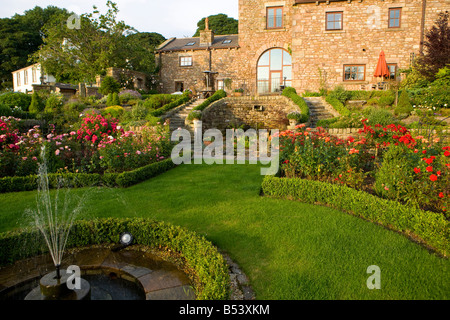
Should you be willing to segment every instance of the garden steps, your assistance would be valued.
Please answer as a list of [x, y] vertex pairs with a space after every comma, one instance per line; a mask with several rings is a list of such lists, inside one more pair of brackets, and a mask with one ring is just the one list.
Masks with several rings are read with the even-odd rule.
[[321, 97], [303, 97], [307, 104], [309, 108], [310, 114], [310, 127], [315, 128], [318, 120], [327, 119], [335, 117], [340, 115]]
[[196, 100], [188, 102], [179, 108], [173, 113], [169, 115], [166, 119], [169, 119], [170, 123], [169, 127], [171, 132], [179, 128], [186, 129], [192, 133], [193, 133], [193, 131], [190, 126], [185, 125], [185, 121], [190, 112], [197, 106], [204, 102], [206, 100], [204, 99], [196, 99]]

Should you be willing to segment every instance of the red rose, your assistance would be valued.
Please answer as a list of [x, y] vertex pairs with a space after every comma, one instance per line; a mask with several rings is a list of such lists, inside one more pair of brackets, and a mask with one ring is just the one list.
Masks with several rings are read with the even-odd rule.
[[444, 196], [443, 192], [440, 192], [439, 195], [440, 198], [444, 198]]
[[433, 175], [429, 175], [431, 176], [429, 177], [431, 181], [434, 181], [432, 182], [437, 181], [438, 177], [436, 175], [432, 174]]
[[450, 151], [445, 151], [444, 154], [447, 158], [448, 157], [450, 156]]
[[421, 171], [421, 169], [419, 168], [414, 168], [414, 172], [417, 174], [419, 174]]
[[428, 172], [432, 172], [433, 171], [433, 167], [429, 166], [427, 167], [426, 168], [427, 173]]

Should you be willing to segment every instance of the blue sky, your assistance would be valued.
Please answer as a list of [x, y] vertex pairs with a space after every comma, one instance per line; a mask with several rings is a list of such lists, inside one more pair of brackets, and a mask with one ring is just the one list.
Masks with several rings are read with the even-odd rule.
[[[195, 33], [197, 22], [204, 17], [220, 13], [223, 13], [238, 20], [238, 0], [112, 0], [118, 4], [119, 11], [118, 18], [141, 32], [158, 32], [167, 38], [174, 37], [190, 37]], [[92, 12], [92, 6], [96, 5], [102, 13], [106, 11], [106, 0], [36, 0], [32, 1], [28, 0], [12, 0], [9, 5], [2, 4], [0, 7], [0, 18], [11, 17], [16, 13], [21, 14], [26, 10], [33, 8], [36, 6], [45, 7], [52, 5], [70, 10], [78, 14]]]

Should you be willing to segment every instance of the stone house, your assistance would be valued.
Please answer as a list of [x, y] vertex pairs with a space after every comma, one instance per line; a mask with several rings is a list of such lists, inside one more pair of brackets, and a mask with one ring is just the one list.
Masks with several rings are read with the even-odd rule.
[[386, 61], [391, 72], [389, 80], [398, 80], [398, 70], [408, 68], [423, 48], [424, 33], [435, 23], [439, 13], [450, 10], [449, 0], [256, 0], [239, 0], [239, 35], [216, 36], [207, 26], [198, 38], [170, 39], [157, 48], [157, 58], [160, 68], [160, 86], [162, 91], [167, 93], [189, 89], [206, 92], [223, 88], [230, 91], [241, 88], [248, 94], [267, 94], [279, 92], [284, 86], [292, 86], [299, 92], [316, 91], [324, 87], [331, 89], [340, 84], [348, 90], [370, 90], [378, 88], [377, 84], [382, 80], [373, 76], [381, 50], [385, 53]]

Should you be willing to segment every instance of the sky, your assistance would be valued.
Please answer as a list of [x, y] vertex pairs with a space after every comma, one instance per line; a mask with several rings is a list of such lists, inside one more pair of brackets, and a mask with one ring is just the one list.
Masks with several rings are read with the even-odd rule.
[[[178, 37], [176, 38], [190, 37], [194, 34], [197, 28], [197, 22], [203, 18], [212, 15], [223, 13], [238, 20], [238, 0], [113, 0], [118, 6], [119, 11], [118, 16], [118, 20], [123, 20], [125, 23], [141, 32], [156, 32], [162, 34], [165, 38]], [[22, 15], [24, 11], [39, 6], [44, 8], [50, 5], [68, 9], [68, 10], [78, 14], [93, 12], [92, 6], [96, 5], [102, 14], [106, 12], [106, 0], [21, 0], [9, 0], [9, 5], [5, 5], [6, 0], [0, 0], [0, 18], [10, 17], [17, 13]]]

